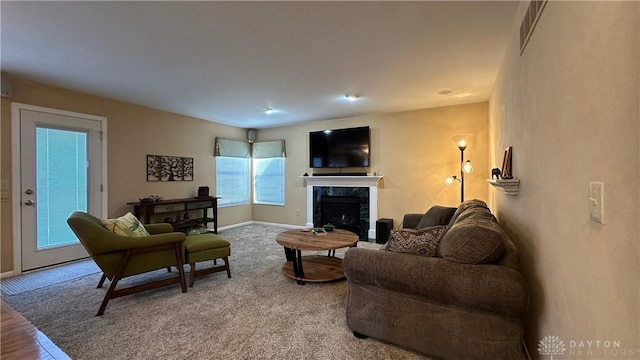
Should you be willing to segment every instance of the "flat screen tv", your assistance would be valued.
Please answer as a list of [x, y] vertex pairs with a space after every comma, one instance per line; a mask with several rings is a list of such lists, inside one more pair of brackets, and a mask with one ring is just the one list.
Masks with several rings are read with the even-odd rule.
[[310, 168], [334, 168], [357, 167], [368, 167], [370, 160], [370, 134], [369, 127], [363, 127], [318, 131], [309, 133], [309, 142], [310, 164]]

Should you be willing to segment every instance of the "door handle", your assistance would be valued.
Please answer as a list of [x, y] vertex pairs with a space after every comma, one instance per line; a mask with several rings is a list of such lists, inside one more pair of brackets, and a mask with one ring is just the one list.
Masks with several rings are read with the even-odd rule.
[[32, 200], [27, 200], [26, 202], [25, 200], [25, 205], [31, 206], [35, 204]]

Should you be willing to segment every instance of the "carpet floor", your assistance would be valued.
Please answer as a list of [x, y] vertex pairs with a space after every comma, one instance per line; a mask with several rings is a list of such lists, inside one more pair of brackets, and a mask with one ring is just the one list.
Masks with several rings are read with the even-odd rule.
[[[94, 316], [109, 284], [100, 290], [95, 288], [100, 277], [98, 273], [36, 289], [12, 294], [2, 294], [5, 300], [43, 332], [73, 359], [378, 359], [430, 359], [409, 350], [371, 338], [357, 340], [347, 326], [345, 314], [347, 281], [300, 285], [283, 274], [284, 251], [275, 241], [276, 234], [287, 229], [275, 226], [254, 224], [221, 231], [220, 235], [231, 242], [232, 251], [230, 261], [232, 278], [228, 279], [224, 272], [199, 277], [186, 294], [176, 285], [111, 300], [102, 318]], [[139, 276], [122, 280], [121, 284], [125, 285], [146, 280]], [[166, 270], [146, 274], [146, 278], [168, 276]], [[357, 246], [379, 248], [379, 245], [361, 242]], [[335, 255], [342, 257], [345, 250], [338, 250]]]

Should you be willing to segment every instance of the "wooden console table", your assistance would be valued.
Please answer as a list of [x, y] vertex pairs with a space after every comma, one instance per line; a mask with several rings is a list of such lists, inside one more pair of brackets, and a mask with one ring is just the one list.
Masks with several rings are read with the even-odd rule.
[[[143, 224], [150, 224], [152, 216], [158, 216], [167, 215], [167, 217], [177, 214], [191, 213], [193, 211], [201, 211], [201, 216], [178, 222], [173, 218], [172, 226], [177, 230], [201, 225], [207, 227], [207, 224], [213, 222], [214, 226], [214, 233], [217, 233], [217, 222], [218, 218], [217, 209], [217, 201], [220, 197], [199, 197], [195, 198], [173, 199], [148, 202], [129, 202], [126, 204], [134, 206], [134, 214]], [[212, 208], [212, 217], [208, 217], [208, 209]]]

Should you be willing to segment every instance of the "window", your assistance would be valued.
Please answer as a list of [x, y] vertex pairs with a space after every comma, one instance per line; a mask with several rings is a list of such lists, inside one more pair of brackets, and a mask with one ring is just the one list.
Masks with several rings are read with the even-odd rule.
[[281, 157], [275, 158], [253, 158], [253, 182], [254, 188], [253, 192], [255, 204], [276, 205], [284, 205], [284, 170], [285, 158]]
[[[246, 142], [216, 137], [214, 153], [216, 157], [216, 195], [222, 198], [218, 202], [220, 206], [244, 205], [249, 203], [250, 180], [253, 184], [254, 204], [284, 205], [284, 158], [286, 154], [284, 140], [257, 142], [250, 144]], [[249, 159], [253, 159], [253, 179], [249, 178]]]
[[216, 156], [216, 195], [222, 198], [217, 202], [220, 207], [249, 204], [249, 158]]

